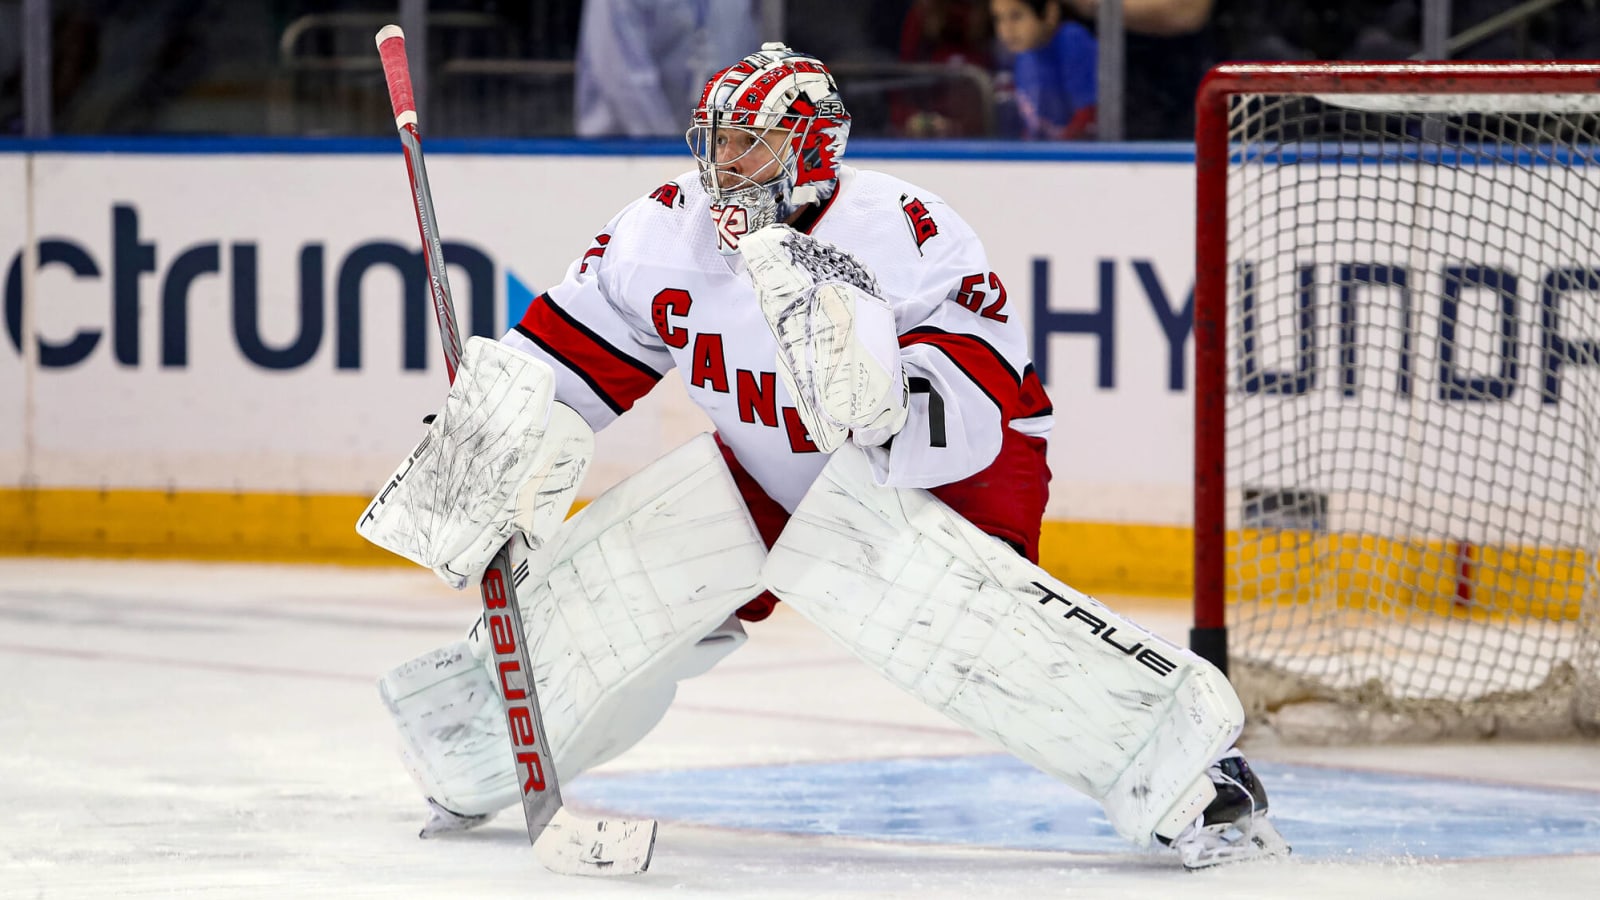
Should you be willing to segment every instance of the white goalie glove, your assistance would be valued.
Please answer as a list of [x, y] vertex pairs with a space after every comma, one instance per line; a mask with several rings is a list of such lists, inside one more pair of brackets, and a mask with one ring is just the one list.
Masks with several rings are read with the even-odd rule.
[[554, 400], [554, 374], [547, 364], [501, 343], [477, 336], [468, 339], [450, 394], [428, 432], [364, 511], [355, 528], [368, 541], [429, 568], [454, 588], [462, 588], [480, 576], [500, 547], [517, 531], [523, 532], [532, 548], [539, 548], [564, 520], [593, 453], [594, 433], [575, 410]]
[[764, 314], [778, 345], [778, 370], [816, 447], [830, 453], [849, 439], [862, 447], [882, 445], [905, 425], [909, 392], [900, 360], [897, 328], [891, 306], [879, 297], [875, 278], [849, 253], [778, 223], [747, 235], [739, 244]]

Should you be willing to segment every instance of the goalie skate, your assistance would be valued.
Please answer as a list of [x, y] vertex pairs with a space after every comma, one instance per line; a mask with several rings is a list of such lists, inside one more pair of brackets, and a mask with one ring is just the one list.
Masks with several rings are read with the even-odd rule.
[[443, 835], [467, 831], [485, 823], [493, 817], [494, 813], [474, 815], [465, 815], [454, 812], [440, 805], [431, 798], [427, 798], [430, 816], [419, 832], [419, 838], [427, 839]]
[[1291, 852], [1291, 848], [1268, 818], [1267, 793], [1237, 749], [1230, 751], [1207, 771], [1217, 791], [1217, 796], [1206, 808], [1201, 816], [1174, 839], [1159, 838], [1178, 852], [1185, 868], [1193, 870], [1229, 863], [1285, 856]]

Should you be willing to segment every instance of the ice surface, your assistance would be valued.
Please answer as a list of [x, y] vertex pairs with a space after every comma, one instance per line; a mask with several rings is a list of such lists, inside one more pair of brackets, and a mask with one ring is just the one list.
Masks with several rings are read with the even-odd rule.
[[[0, 559], [0, 897], [534, 897], [1028, 897], [1421, 898], [1592, 897], [1600, 880], [1600, 743], [1487, 744], [1392, 748], [1248, 747], [1272, 792], [1282, 831], [1302, 852], [1290, 861], [1186, 874], [1169, 854], [1131, 850], [1109, 834], [1096, 808], [904, 698], [798, 617], [784, 612], [751, 628], [751, 643], [710, 674], [684, 685], [669, 718], [635, 750], [567, 789], [574, 806], [664, 819], [652, 871], [621, 882], [551, 876], [536, 864], [515, 809], [477, 832], [424, 843], [415, 837], [424, 809], [392, 753], [390, 728], [373, 688], [378, 672], [459, 635], [477, 612], [474, 594], [449, 592], [425, 571]], [[1183, 608], [1102, 598], [1172, 638], [1184, 634]]]

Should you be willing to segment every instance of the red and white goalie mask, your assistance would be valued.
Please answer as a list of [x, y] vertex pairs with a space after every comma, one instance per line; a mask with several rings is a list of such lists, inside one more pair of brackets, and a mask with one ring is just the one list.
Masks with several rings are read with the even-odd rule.
[[848, 137], [850, 118], [840, 98], [834, 78], [818, 59], [792, 50], [780, 43], [765, 43], [761, 49], [713, 76], [705, 87], [686, 136], [708, 194], [720, 252], [735, 254], [741, 236], [787, 218], [797, 209], [827, 199], [837, 187], [838, 165]]

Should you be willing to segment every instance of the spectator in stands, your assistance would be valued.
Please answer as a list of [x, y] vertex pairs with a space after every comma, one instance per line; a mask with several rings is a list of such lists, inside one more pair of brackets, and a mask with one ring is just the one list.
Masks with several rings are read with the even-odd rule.
[[1067, 140], [1092, 136], [1096, 107], [1097, 43], [1092, 33], [1081, 23], [1066, 16], [1059, 0], [991, 0], [990, 7], [999, 41], [1015, 55], [1012, 65], [1015, 100], [1020, 119], [1021, 137], [1028, 139]]
[[[1123, 23], [1127, 32], [1143, 35], [1169, 37], [1194, 33], [1207, 23], [1211, 15], [1213, 0], [1123, 0]], [[1100, 0], [1067, 0], [1073, 12], [1091, 21], [1097, 17]]]
[[759, 0], [585, 0], [580, 21], [576, 67], [575, 130], [579, 136], [663, 136], [683, 134], [685, 115], [697, 105], [700, 91], [712, 74], [760, 47]]
[[891, 98], [891, 116], [899, 134], [912, 137], [986, 136], [990, 128], [983, 111], [989, 98], [977, 96], [974, 91], [987, 91], [987, 84], [978, 85], [961, 77], [956, 68], [968, 65], [986, 73], [991, 64], [989, 24], [982, 0], [913, 0], [901, 23], [898, 60], [908, 63], [935, 63], [953, 68], [948, 77], [933, 75], [912, 76], [913, 81], [923, 82], [912, 88], [895, 91]]
[[[1125, 41], [1124, 94], [1123, 113], [1124, 137], [1131, 140], [1160, 139], [1192, 140], [1194, 131], [1194, 100], [1202, 76], [1218, 58], [1213, 48], [1212, 24], [1214, 0], [1122, 0]], [[1091, 23], [1097, 19], [1100, 0], [1064, 0], [1072, 12]]]

